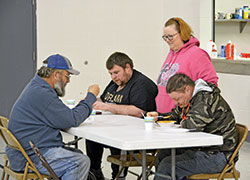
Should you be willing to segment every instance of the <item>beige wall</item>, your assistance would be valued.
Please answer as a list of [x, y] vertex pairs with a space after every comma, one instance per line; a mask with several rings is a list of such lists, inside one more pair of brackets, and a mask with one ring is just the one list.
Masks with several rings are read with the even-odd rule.
[[[74, 66], [82, 72], [78, 77], [72, 77], [71, 82], [67, 87], [67, 92], [64, 99], [74, 99], [79, 100], [85, 96], [87, 88], [90, 84], [96, 83], [100, 85], [102, 91], [110, 79], [105, 67], [105, 62], [108, 56], [115, 51], [122, 51], [126, 53], [134, 60], [135, 68], [143, 72], [155, 81], [161, 66], [169, 50], [168, 46], [161, 38], [164, 24], [167, 19], [174, 16], [179, 16], [186, 20], [192, 28], [196, 37], [200, 39], [201, 43], [201, 47], [205, 48], [207, 43], [212, 36], [212, 0], [146, 0], [91, 0], [42, 0], [37, 2], [37, 21], [38, 43], [38, 67], [41, 67], [41, 61], [51, 54], [60, 53], [70, 58]], [[219, 78], [219, 83], [222, 93], [233, 109], [237, 121], [250, 126], [249, 116], [250, 112], [250, 107], [249, 98], [250, 90], [249, 86], [250, 76], [242, 76], [226, 74], [218, 74]], [[242, 34], [238, 34], [238, 26], [233, 28], [234, 25], [226, 25], [220, 28], [216, 35], [217, 39], [223, 39], [226, 43], [229, 38], [234, 41], [238, 50], [240, 46], [249, 41], [249, 23]], [[216, 0], [216, 7], [223, 11], [227, 11], [231, 12], [236, 6], [242, 6], [249, 1], [243, 0]], [[243, 37], [239, 44], [232, 38]], [[227, 9], [224, 4], [218, 2], [229, 1]], [[87, 66], [83, 63], [87, 61]], [[248, 46], [247, 53], [250, 50]], [[238, 5], [235, 2], [241, 3]]]
[[[169, 50], [167, 45], [161, 38], [165, 21], [170, 17], [177, 16], [184, 18], [191, 26], [196, 36], [200, 38], [201, 32], [204, 34], [201, 36], [209, 38], [211, 33], [208, 27], [204, 30], [200, 30], [200, 24], [203, 23], [209, 26], [211, 16], [210, 11], [207, 7], [211, 4], [211, 0], [174, 0], [176, 1], [168, 0], [94, 0], [43, 0], [37, 2], [37, 21], [38, 43], [38, 67], [40, 67], [42, 60], [51, 54], [60, 53], [70, 58], [74, 66], [82, 72], [78, 77], [72, 77], [71, 83], [67, 87], [67, 92], [64, 99], [74, 99], [78, 100], [85, 96], [87, 87], [91, 84], [96, 83], [100, 85], [102, 90], [110, 80], [109, 74], [107, 72], [105, 66], [105, 62], [109, 55], [116, 51], [122, 51], [128, 54], [134, 60], [135, 68], [149, 76], [152, 80], [156, 80], [160, 68]], [[203, 13], [200, 19], [200, 8], [205, 9], [206, 13]], [[207, 42], [206, 38], [202, 45]], [[83, 63], [87, 61], [87, 66]]]
[[[250, 76], [218, 73], [219, 79], [219, 86], [225, 99], [226, 99], [232, 108], [236, 118], [236, 121], [242, 123], [246, 125], [250, 128], [250, 85]], [[237, 53], [244, 52], [250, 52], [250, 48], [249, 44], [250, 38], [250, 22], [248, 22], [244, 29], [242, 33], [240, 33], [239, 28], [239, 22], [225, 22], [221, 23], [216, 23], [215, 34], [215, 41], [220, 52], [220, 44], [226, 44], [230, 39], [234, 43], [236, 50], [237, 48]], [[216, 12], [221, 11], [219, 12], [230, 13], [234, 12], [236, 7], [242, 7], [246, 5], [250, 6], [250, 0], [216, 0], [215, 9]]]
[[246, 125], [250, 128], [250, 82], [250, 76], [238, 75], [229, 74], [217, 73], [219, 77], [219, 86], [222, 92], [223, 97], [227, 100], [228, 103], [231, 107], [234, 113], [237, 122], [242, 123]]

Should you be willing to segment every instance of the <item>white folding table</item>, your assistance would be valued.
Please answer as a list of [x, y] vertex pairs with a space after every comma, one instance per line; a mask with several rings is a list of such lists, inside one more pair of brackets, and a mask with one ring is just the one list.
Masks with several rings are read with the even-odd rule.
[[117, 115], [106, 113], [108, 114], [103, 113], [102, 115], [92, 115], [84, 122], [78, 127], [74, 127], [66, 130], [67, 133], [87, 139], [93, 141], [110, 146], [124, 150], [132, 151], [133, 150], [142, 150], [143, 155], [142, 158], [142, 175], [143, 180], [147, 180], [146, 173], [146, 150], [155, 149], [163, 149], [170, 148], [172, 156], [172, 179], [175, 180], [175, 149], [177, 148], [219, 145], [223, 144], [223, 140], [222, 136], [215, 135], [207, 133], [199, 132], [187, 132], [187, 130], [182, 128], [170, 127], [155, 127], [149, 132], [145, 131], [144, 124], [144, 120], [139, 118], [123, 115]]

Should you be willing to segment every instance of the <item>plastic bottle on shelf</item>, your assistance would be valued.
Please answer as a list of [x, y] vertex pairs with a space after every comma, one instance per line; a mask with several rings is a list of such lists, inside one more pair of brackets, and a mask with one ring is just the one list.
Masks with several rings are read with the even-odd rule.
[[213, 58], [217, 58], [217, 48], [215, 44], [213, 44], [212, 47], [211, 56], [209, 57]]
[[226, 57], [225, 48], [226, 48], [225, 45], [221, 45], [221, 52], [220, 56], [221, 58], [225, 58]]
[[248, 17], [250, 20], [250, 6], [248, 9]]
[[217, 47], [215, 43], [214, 44], [213, 40], [211, 40], [207, 43], [207, 47], [206, 50], [210, 57], [213, 58], [217, 58]]
[[238, 19], [243, 19], [243, 9], [241, 8], [239, 8], [239, 14]]
[[243, 9], [241, 7], [239, 10], [239, 19], [243, 19]]
[[244, 6], [243, 9], [243, 17], [244, 19], [248, 19], [248, 15], [249, 13], [248, 10], [249, 12], [248, 6]]
[[229, 41], [226, 46], [226, 59], [233, 60], [234, 58], [234, 45], [229, 39]]

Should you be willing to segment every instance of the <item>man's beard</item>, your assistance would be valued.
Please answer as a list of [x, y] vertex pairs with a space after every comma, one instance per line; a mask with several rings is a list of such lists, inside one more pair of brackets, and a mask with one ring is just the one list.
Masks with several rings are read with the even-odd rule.
[[59, 81], [54, 84], [54, 88], [56, 92], [59, 97], [63, 97], [65, 94], [65, 88], [66, 84], [64, 84], [62, 79], [59, 80], [61, 81]]
[[129, 74], [125, 72], [124, 72], [123, 76], [124, 78], [123, 79], [118, 81], [119, 82], [115, 81], [117, 82], [114, 81], [116, 85], [121, 86], [119, 87], [124, 87], [130, 79]]

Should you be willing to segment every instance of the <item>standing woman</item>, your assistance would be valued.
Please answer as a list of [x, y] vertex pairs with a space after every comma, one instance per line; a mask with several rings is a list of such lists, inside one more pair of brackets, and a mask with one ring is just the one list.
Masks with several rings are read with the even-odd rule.
[[193, 36], [192, 28], [187, 24], [184, 20], [180, 18], [175, 17], [170, 19], [165, 23], [164, 30], [164, 34], [162, 37], [170, 47], [170, 51], [162, 67], [157, 80], [158, 94], [156, 98], [157, 108], [157, 112], [163, 113], [170, 112], [175, 106], [174, 102], [169, 96], [166, 92], [166, 86], [169, 78], [178, 72], [184, 73], [188, 75], [194, 81], [200, 78], [206, 81], [217, 85], [218, 78], [217, 76], [209, 55], [203, 49], [199, 48], [200, 43], [198, 39]]

